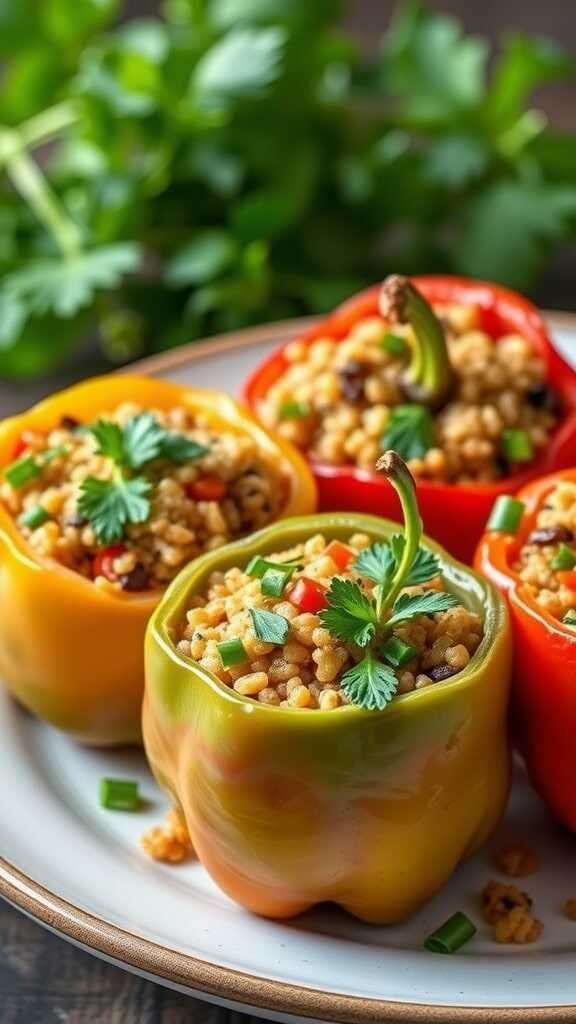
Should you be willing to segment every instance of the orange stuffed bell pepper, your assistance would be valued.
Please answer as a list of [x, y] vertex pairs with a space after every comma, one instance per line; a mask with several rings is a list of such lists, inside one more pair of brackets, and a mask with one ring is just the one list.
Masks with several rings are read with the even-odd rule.
[[509, 777], [506, 716], [511, 651], [505, 606], [494, 588], [430, 541], [420, 542], [421, 526], [409, 472], [392, 452], [383, 466], [399, 495], [407, 522], [404, 536], [387, 520], [354, 513], [335, 513], [286, 520], [197, 560], [175, 580], [148, 625], [143, 723], [146, 753], [156, 778], [183, 813], [196, 853], [217, 884], [233, 899], [253, 912], [272, 917], [290, 917], [328, 899], [369, 923], [400, 921], [433, 896], [460, 861], [479, 847], [494, 830], [507, 800]]
[[572, 831], [576, 830], [576, 471], [572, 469], [544, 477], [527, 485], [514, 497], [502, 498], [495, 508], [476, 553], [476, 566], [507, 596], [515, 642], [513, 699], [513, 729], [531, 780], [556, 817]]
[[264, 423], [298, 445], [308, 456], [318, 484], [320, 510], [348, 509], [399, 517], [395, 494], [371, 468], [382, 448], [393, 447], [406, 459], [416, 480], [425, 530], [459, 559], [470, 562], [496, 495], [515, 490], [531, 478], [572, 465], [576, 443], [576, 374], [555, 349], [537, 309], [525, 297], [494, 283], [438, 275], [404, 278], [394, 275], [351, 298], [302, 336], [270, 354], [250, 375], [243, 390], [247, 404]]
[[91, 380], [61, 392], [0, 425], [0, 677], [15, 697], [33, 713], [88, 744], [107, 745], [139, 741], [143, 679], [143, 638], [146, 624], [165, 587], [180, 566], [206, 548], [223, 543], [281, 515], [312, 511], [315, 506], [315, 487], [303, 460], [285, 442], [271, 438], [233, 401], [223, 394], [180, 387], [160, 380], [116, 375]]

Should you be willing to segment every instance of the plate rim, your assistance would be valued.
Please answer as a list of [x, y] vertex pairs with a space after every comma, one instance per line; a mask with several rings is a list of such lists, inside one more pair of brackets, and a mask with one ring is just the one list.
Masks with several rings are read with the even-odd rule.
[[210, 962], [183, 952], [167, 948], [149, 939], [137, 935], [69, 902], [23, 872], [8, 860], [0, 857], [0, 895], [15, 907], [56, 933], [91, 952], [171, 985], [235, 1003], [249, 1011], [255, 1009], [341, 1024], [380, 1024], [383, 1020], [395, 1024], [518, 1024], [520, 1018], [524, 1024], [573, 1024], [575, 1005], [520, 1007], [488, 1007], [402, 1002], [340, 994], [261, 977]]
[[[209, 355], [224, 353], [241, 348], [250, 347], [274, 338], [278, 344], [285, 342], [310, 328], [322, 318], [313, 316], [301, 318], [281, 320], [206, 337], [186, 343], [174, 349], [149, 356], [123, 366], [116, 371], [120, 373], [157, 374], [185, 366], [202, 359]], [[541, 314], [548, 326], [552, 328], [576, 330], [576, 312], [553, 310], [542, 310]]]
[[[0, 857], [0, 895], [16, 908], [63, 937], [122, 966], [145, 973], [159, 981], [237, 1004], [249, 1011], [255, 1009], [340, 1024], [379, 1024], [382, 1020], [401, 1024], [516, 1024], [520, 1018], [526, 1024], [569, 1024], [573, 1022], [576, 1003], [556, 1006], [510, 1007], [491, 1007], [403, 1002], [341, 994], [261, 977], [220, 965], [164, 946], [120, 927], [70, 902], [32, 878], [7, 859]], [[188, 343], [175, 350], [146, 358], [121, 368], [119, 372], [159, 374], [217, 354], [255, 345], [274, 338], [280, 343], [309, 328], [318, 318], [287, 320], [251, 327]], [[545, 311], [544, 316], [551, 327], [576, 330], [576, 313]]]

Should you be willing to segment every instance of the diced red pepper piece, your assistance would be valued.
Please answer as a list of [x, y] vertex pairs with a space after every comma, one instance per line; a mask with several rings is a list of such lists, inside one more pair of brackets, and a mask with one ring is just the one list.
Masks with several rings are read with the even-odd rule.
[[12, 461], [17, 459], [25, 452], [28, 447], [23, 435], [19, 436], [14, 445], [12, 453]]
[[347, 569], [354, 557], [354, 551], [339, 541], [335, 540], [330, 542], [324, 553], [330, 557], [340, 571], [344, 571]]
[[319, 582], [307, 577], [300, 577], [289, 591], [287, 595], [289, 601], [302, 612], [316, 613], [327, 607], [326, 590]]
[[94, 579], [100, 575], [112, 582], [117, 582], [118, 576], [114, 570], [113, 564], [116, 558], [122, 555], [126, 550], [124, 544], [114, 544], [106, 547], [97, 552], [93, 560], [92, 567], [92, 576]]
[[186, 492], [189, 497], [199, 501], [218, 501], [222, 500], [226, 493], [226, 484], [220, 479], [216, 477], [204, 477], [186, 486]]
[[570, 590], [576, 591], [576, 570], [564, 570], [562, 571], [558, 571], [556, 575], [559, 582]]

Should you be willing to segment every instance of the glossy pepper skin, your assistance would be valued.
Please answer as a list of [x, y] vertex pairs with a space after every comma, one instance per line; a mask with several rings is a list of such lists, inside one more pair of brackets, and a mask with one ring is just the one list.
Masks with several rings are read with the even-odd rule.
[[[457, 558], [470, 563], [495, 499], [500, 494], [511, 493], [529, 480], [556, 469], [568, 468], [573, 462], [576, 445], [576, 374], [553, 347], [545, 325], [536, 308], [521, 295], [496, 284], [448, 276], [423, 276], [411, 278], [412, 282], [430, 304], [474, 305], [479, 311], [481, 328], [494, 338], [510, 332], [518, 333], [528, 340], [543, 359], [547, 367], [546, 379], [559, 395], [565, 411], [556, 432], [542, 453], [522, 471], [488, 484], [442, 484], [426, 481], [417, 482], [418, 499], [426, 533], [441, 543]], [[321, 510], [346, 509], [383, 514], [397, 520], [399, 509], [395, 493], [382, 477], [353, 466], [334, 466], [313, 461], [313, 469], [318, 485]], [[379, 315], [380, 284], [361, 292], [336, 309], [334, 313], [314, 326], [301, 340], [310, 345], [321, 336], [342, 340], [353, 326], [365, 318]], [[265, 394], [286, 368], [283, 346], [260, 364], [247, 380], [244, 391], [245, 401], [257, 416]]]
[[576, 630], [565, 625], [547, 612], [530, 596], [514, 568], [518, 552], [533, 528], [539, 511], [551, 490], [561, 481], [576, 481], [576, 470], [572, 469], [534, 481], [519, 491], [517, 496], [526, 506], [516, 535], [492, 531], [485, 533], [477, 549], [475, 564], [508, 598], [514, 642], [513, 698], [512, 703], [514, 737], [524, 757], [531, 781], [558, 820], [576, 832]]
[[[54, 562], [45, 562], [31, 549], [7, 510], [0, 504], [0, 676], [14, 696], [34, 714], [88, 744], [103, 745], [138, 742], [141, 737], [140, 715], [143, 686], [143, 641], [146, 624], [161, 595], [158, 591], [112, 595], [99, 590], [90, 580]], [[271, 438], [233, 400], [220, 393], [185, 388], [150, 378], [115, 375], [90, 380], [53, 396], [28, 411], [0, 424], [0, 468], [12, 462], [15, 445], [24, 430], [47, 431], [57, 426], [63, 416], [71, 416], [82, 422], [90, 422], [128, 399], [146, 408], [168, 408], [178, 404], [208, 415], [215, 426], [251, 435], [268, 458], [284, 465], [287, 481], [284, 515], [314, 510], [315, 488], [306, 465], [292, 447]]]
[[179, 655], [170, 641], [192, 594], [203, 591], [209, 573], [247, 563], [254, 554], [283, 550], [319, 531], [331, 539], [346, 540], [352, 532], [363, 531], [374, 540], [386, 540], [396, 527], [391, 522], [367, 516], [342, 513], [293, 519], [273, 526], [194, 562], [174, 581], [151, 620], [146, 638], [146, 685], [143, 716], [145, 747], [155, 777], [184, 812], [196, 853], [217, 884], [236, 902], [266, 917], [291, 917], [322, 901], [332, 900], [365, 922], [386, 923], [401, 920], [426, 902], [444, 883], [460, 860], [480, 846], [492, 832], [505, 806], [509, 785], [509, 760], [505, 725], [510, 663], [510, 640], [504, 603], [488, 583], [450, 559], [436, 544], [425, 543], [440, 554], [448, 583], [469, 605], [485, 614], [485, 636], [469, 667], [458, 677], [395, 699], [384, 711], [370, 711], [348, 705], [333, 711], [304, 711], [264, 705], [240, 695], [190, 659]]

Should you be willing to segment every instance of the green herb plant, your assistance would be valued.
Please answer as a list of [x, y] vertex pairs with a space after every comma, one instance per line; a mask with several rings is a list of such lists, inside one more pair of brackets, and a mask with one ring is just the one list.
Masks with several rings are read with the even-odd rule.
[[448, 609], [459, 602], [451, 593], [432, 590], [413, 593], [400, 593], [404, 588], [421, 584], [439, 575], [441, 571], [439, 561], [433, 553], [421, 548], [422, 526], [416, 499], [414, 483], [408, 468], [395, 451], [387, 451], [378, 461], [377, 468], [385, 474], [399, 495], [404, 519], [404, 535], [393, 535], [388, 544], [376, 543], [360, 553], [351, 568], [363, 579], [375, 584], [371, 597], [365, 593], [360, 583], [334, 577], [327, 593], [328, 607], [320, 612], [320, 620], [334, 638], [352, 643], [364, 650], [364, 656], [341, 677], [341, 686], [351, 703], [373, 710], [382, 710], [396, 694], [398, 680], [387, 658], [390, 636], [395, 626], [421, 615], [431, 615]]
[[259, 321], [323, 311], [392, 268], [412, 273], [433, 268], [530, 287], [555, 244], [576, 237], [576, 146], [574, 136], [551, 129], [529, 99], [534, 90], [550, 82], [574, 79], [575, 61], [550, 42], [518, 33], [506, 36], [494, 55], [484, 39], [465, 34], [457, 20], [412, 0], [400, 4], [374, 56], [364, 56], [341, 26], [341, 0], [164, 0], [156, 18], [118, 19], [126, 10], [122, 0], [23, 0], [0, 3], [0, 262], [0, 375], [15, 377], [44, 375], [92, 337], [112, 362]]
[[150, 513], [150, 492], [153, 484], [144, 473], [158, 459], [179, 463], [194, 460], [207, 454], [208, 449], [183, 435], [167, 431], [162, 427], [151, 413], [141, 413], [130, 418], [124, 427], [103, 418], [86, 428], [96, 441], [96, 454], [106, 457], [113, 463], [113, 474], [111, 479], [86, 478], [80, 488], [78, 510], [91, 524], [100, 544], [110, 544], [123, 536], [126, 525], [146, 522]]

